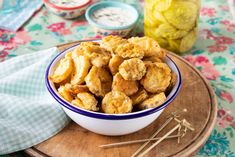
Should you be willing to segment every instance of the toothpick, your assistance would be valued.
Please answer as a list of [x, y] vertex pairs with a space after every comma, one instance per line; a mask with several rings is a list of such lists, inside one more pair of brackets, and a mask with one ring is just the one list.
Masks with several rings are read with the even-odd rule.
[[[154, 141], [159, 139], [162, 137], [158, 137], [156, 138], [148, 139], [144, 139], [129, 141], [122, 142], [109, 144], [101, 145], [98, 147], [103, 148], [109, 148], [119, 146], [128, 145], [133, 144], [140, 143], [148, 141]], [[176, 134], [178, 135], [174, 135], [166, 137], [166, 139], [169, 139], [173, 138], [182, 137], [183, 135], [184, 134], [180, 135], [182, 134]]]
[[156, 135], [157, 137], [157, 133], [158, 135], [162, 130], [163, 129], [174, 119], [174, 116], [173, 116], [169, 118], [168, 118], [166, 122], [151, 136], [150, 137], [148, 141], [146, 142], [138, 149], [137, 150], [131, 157], [134, 157], [140, 152], [150, 143], [151, 139], [153, 139]]
[[180, 123], [178, 124], [172, 129], [168, 132], [162, 137], [152, 145], [148, 148], [142, 153], [137, 156], [139, 157], [143, 157], [145, 155], [156, 146], [168, 136], [176, 130], [182, 125]]
[[179, 123], [183, 123], [181, 124], [186, 127], [192, 131], [194, 131], [195, 130], [189, 122], [185, 119], [182, 120], [182, 121], [178, 119], [175, 117], [174, 120]]

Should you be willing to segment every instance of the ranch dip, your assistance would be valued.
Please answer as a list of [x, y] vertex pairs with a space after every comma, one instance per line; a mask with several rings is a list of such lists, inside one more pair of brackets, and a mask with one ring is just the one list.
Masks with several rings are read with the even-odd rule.
[[49, 2], [61, 7], [74, 7], [82, 5], [88, 2], [88, 0], [49, 0]]
[[93, 12], [92, 17], [92, 19], [97, 23], [106, 26], [114, 27], [121, 26], [125, 26], [131, 24], [133, 21], [134, 17], [132, 13], [126, 9], [124, 9], [116, 7], [105, 7], [100, 9], [99, 9]]

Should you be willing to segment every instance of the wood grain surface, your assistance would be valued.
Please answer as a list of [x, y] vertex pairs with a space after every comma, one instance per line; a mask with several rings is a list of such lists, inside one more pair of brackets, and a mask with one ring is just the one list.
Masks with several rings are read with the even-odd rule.
[[[142, 144], [138, 144], [114, 148], [104, 149], [97, 147], [100, 145], [109, 143], [148, 138], [159, 126], [163, 124], [169, 114], [174, 111], [185, 108], [189, 111], [181, 115], [181, 117], [186, 119], [195, 127], [195, 131], [191, 132], [187, 132], [186, 136], [182, 139], [180, 144], [177, 144], [177, 139], [169, 139], [162, 142], [153, 150], [146, 155], [150, 157], [157, 157], [174, 156], [178, 157], [194, 155], [206, 141], [210, 134], [216, 121], [217, 105], [215, 95], [208, 83], [200, 73], [198, 70], [193, 67], [186, 61], [180, 57], [168, 51], [168, 56], [172, 58], [179, 68], [182, 76], [182, 87], [177, 97], [164, 111], [157, 120], [147, 127], [135, 133], [128, 135], [116, 137], [105, 136], [96, 134], [89, 131], [72, 122], [59, 133], [55, 136], [29, 149], [25, 150], [25, 153], [30, 156], [40, 157], [44, 156], [65, 157], [127, 157], [132, 155]], [[58, 47], [61, 51], [77, 43], [72, 43], [59, 46]], [[177, 123], [172, 122], [159, 136], [163, 135], [165, 133]]]

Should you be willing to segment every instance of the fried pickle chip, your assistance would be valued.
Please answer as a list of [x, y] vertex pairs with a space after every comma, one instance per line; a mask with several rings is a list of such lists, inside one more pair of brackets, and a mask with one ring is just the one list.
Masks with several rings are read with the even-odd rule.
[[148, 98], [148, 96], [147, 92], [143, 89], [140, 90], [135, 94], [130, 97], [132, 101], [132, 104], [135, 105], [139, 104], [144, 101], [144, 100]]
[[140, 80], [145, 74], [146, 73], [146, 69], [145, 65], [143, 61], [137, 58], [133, 58], [123, 61], [119, 67], [119, 72], [125, 80]]
[[114, 53], [114, 52], [117, 48], [118, 46], [124, 44], [128, 42], [127, 40], [122, 38], [118, 36], [108, 35], [110, 36], [105, 36], [107, 37], [103, 38], [100, 44], [101, 47], [113, 53]]
[[166, 54], [162, 51], [158, 43], [158, 42], [153, 39], [149, 37], [145, 37], [147, 36], [143, 37], [133, 37], [127, 40], [129, 41], [129, 42], [140, 46], [144, 51], [144, 57], [157, 56], [162, 59], [165, 58]]
[[110, 70], [113, 76], [114, 75], [118, 72], [118, 71], [120, 64], [125, 60], [121, 57], [116, 55], [113, 55], [109, 62], [109, 66], [108, 64]]
[[71, 93], [67, 91], [65, 87], [66, 86], [60, 86], [58, 89], [58, 93], [66, 100], [70, 102], [74, 99], [73, 98], [71, 94], [69, 94]]
[[166, 96], [165, 96], [164, 92], [160, 92], [162, 93], [156, 94], [153, 96], [145, 100], [140, 104], [138, 106], [139, 109], [147, 109], [156, 107], [161, 105], [166, 100]]
[[168, 24], [164, 23], [160, 25], [156, 30], [156, 34], [159, 36], [161, 36], [165, 38], [172, 39], [177, 39], [181, 38], [187, 34], [188, 32], [184, 30], [180, 30], [175, 28]]
[[152, 63], [157, 62], [164, 62], [157, 56], [150, 56], [152, 57], [147, 57], [143, 58], [143, 61], [151, 61]]
[[170, 83], [166, 90], [168, 92], [170, 92], [173, 88], [175, 85], [177, 81], [177, 75], [173, 72], [171, 72], [171, 78]]
[[107, 65], [111, 57], [111, 53], [106, 50], [103, 48], [101, 48], [99, 44], [95, 42], [83, 42], [80, 44], [80, 48], [82, 49], [84, 55], [86, 55], [90, 60], [91, 64], [97, 67], [102, 67]]
[[114, 77], [113, 79], [112, 88], [115, 91], [119, 91], [124, 93], [128, 96], [135, 94], [138, 90], [138, 83], [139, 82], [130, 80], [126, 80], [119, 74], [121, 73], [117, 73]]
[[99, 68], [93, 65], [85, 79], [86, 84], [91, 92], [97, 96], [101, 96], [102, 97], [111, 90], [112, 82], [112, 78], [108, 71], [107, 70], [103, 68]]
[[59, 83], [65, 80], [69, 77], [70, 77], [70, 73], [71, 74], [73, 69], [72, 66], [73, 68], [73, 63], [71, 59], [69, 58], [64, 58], [60, 60], [59, 64], [56, 68], [53, 74], [51, 75], [53, 76], [49, 76], [49, 79], [53, 81], [55, 83]]
[[88, 58], [89, 57], [83, 56], [80, 56], [73, 58], [74, 66], [75, 67], [72, 73], [71, 80], [71, 84], [74, 85], [81, 84], [85, 81], [84, 79], [88, 73], [90, 66], [91, 68], [90, 62]]
[[141, 83], [148, 92], [153, 93], [159, 93], [165, 91], [168, 86], [170, 82], [171, 76], [171, 70], [168, 66], [167, 64], [163, 63], [153, 63], [147, 66], [147, 70], [146, 75], [142, 78], [140, 83]]
[[104, 112], [104, 113], [113, 114], [117, 114], [130, 113], [132, 110], [132, 102], [130, 98], [123, 93], [119, 91], [112, 91], [105, 95], [105, 97], [103, 98], [101, 107]]
[[198, 7], [196, 4], [189, 1], [172, 1], [171, 5], [169, 9], [163, 12], [163, 14], [169, 23], [173, 25], [174, 26], [179, 29], [188, 30], [192, 29], [192, 28], [195, 24], [196, 18], [197, 20], [198, 12]]
[[97, 106], [98, 102], [93, 95], [87, 92], [81, 92], [83, 93], [78, 93], [76, 98], [71, 103], [76, 106], [80, 107], [87, 110], [93, 111], [97, 111], [100, 109]]
[[69, 92], [75, 95], [76, 94], [83, 92], [88, 92], [89, 90], [87, 86], [85, 85], [73, 85], [69, 83], [66, 83], [65, 85], [65, 89]]
[[171, 5], [172, 1], [173, 0], [156, 0], [154, 1], [155, 5], [154, 6], [154, 10], [163, 11], [167, 10]]
[[180, 49], [179, 47], [180, 52], [185, 52], [189, 50], [193, 45], [195, 43], [196, 39], [197, 28], [194, 29], [190, 32], [184, 37], [182, 39], [180, 45]]
[[138, 58], [142, 59], [144, 55], [144, 50], [138, 45], [130, 43], [124, 43], [126, 44], [118, 45], [118, 46], [115, 51], [114, 53], [117, 55], [118, 55], [124, 58]]

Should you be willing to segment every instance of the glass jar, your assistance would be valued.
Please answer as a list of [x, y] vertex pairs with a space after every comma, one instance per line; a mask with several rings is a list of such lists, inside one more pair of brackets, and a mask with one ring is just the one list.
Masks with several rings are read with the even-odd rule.
[[144, 31], [145, 35], [153, 38], [159, 42], [160, 46], [164, 48], [173, 52], [179, 53], [183, 53], [191, 49], [194, 44], [196, 40], [198, 27], [199, 12], [200, 6], [200, 0], [145, 0], [144, 19]]

